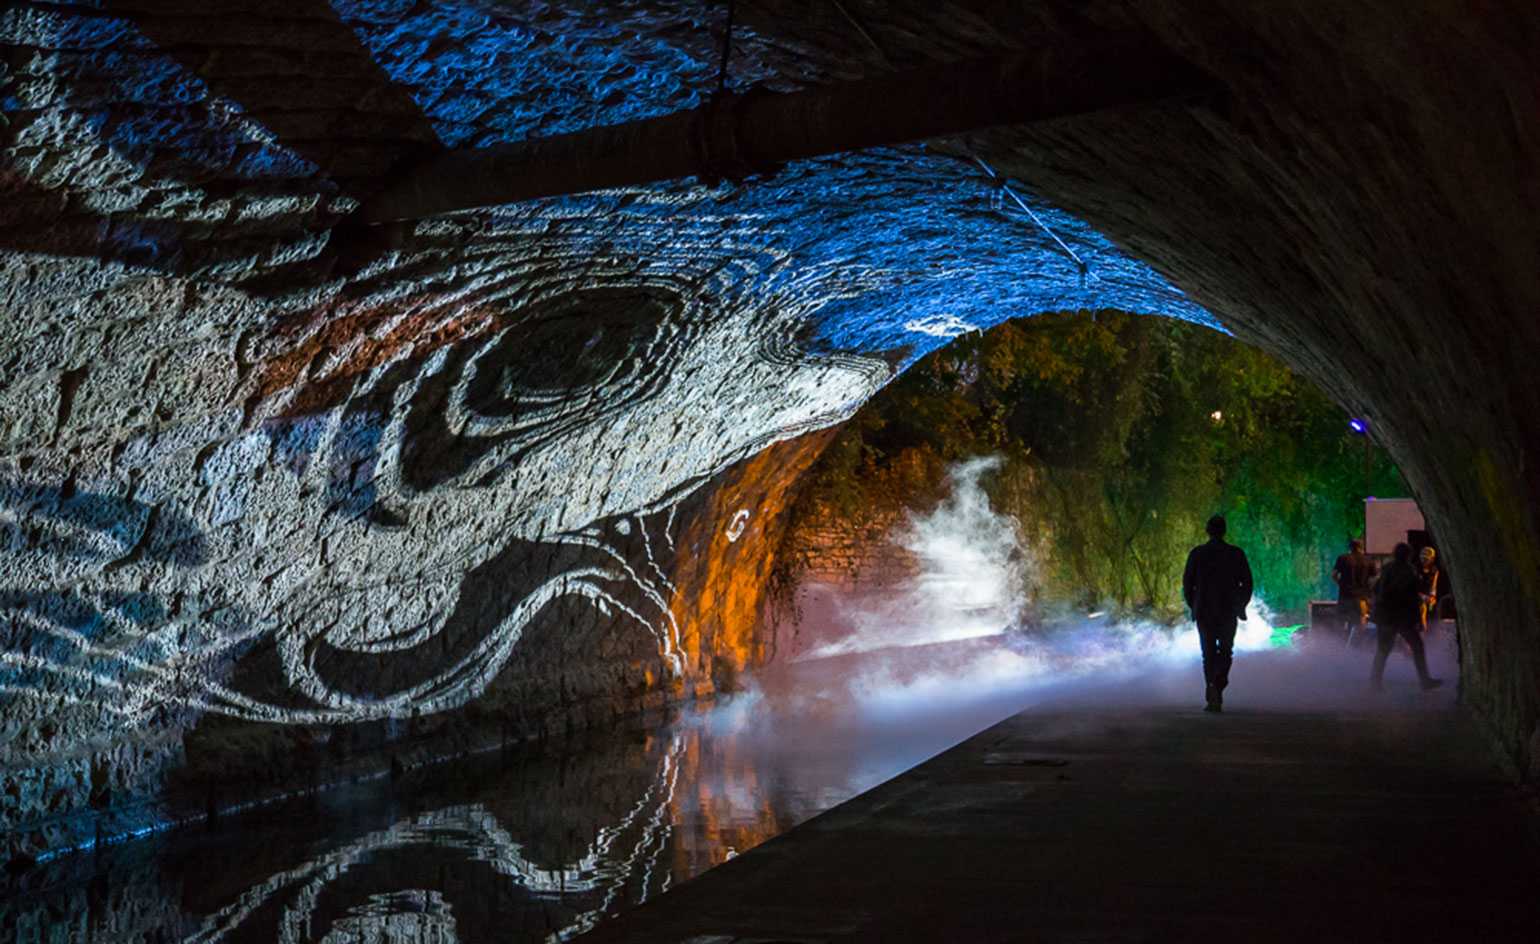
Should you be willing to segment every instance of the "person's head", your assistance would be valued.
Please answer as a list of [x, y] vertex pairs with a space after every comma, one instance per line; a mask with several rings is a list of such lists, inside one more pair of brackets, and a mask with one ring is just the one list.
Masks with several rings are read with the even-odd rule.
[[1364, 551], [1364, 543], [1362, 539], [1356, 538], [1351, 538], [1348, 545], [1350, 553], [1357, 554], [1362, 554]]
[[1431, 546], [1422, 548], [1419, 554], [1419, 559], [1424, 566], [1431, 564], [1436, 559], [1436, 551]]
[[1402, 542], [1396, 545], [1393, 551], [1393, 556], [1396, 561], [1404, 563], [1409, 561], [1412, 555], [1412, 550], [1409, 544]]
[[1214, 515], [1207, 522], [1205, 528], [1207, 534], [1214, 539], [1222, 539], [1226, 533], [1227, 527], [1226, 521], [1222, 515]]

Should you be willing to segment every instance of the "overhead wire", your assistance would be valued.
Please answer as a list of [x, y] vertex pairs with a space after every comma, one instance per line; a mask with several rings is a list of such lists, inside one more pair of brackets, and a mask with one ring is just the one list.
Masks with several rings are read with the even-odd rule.
[[1012, 188], [1008, 179], [1000, 177], [988, 163], [976, 155], [972, 155], [973, 159], [991, 180], [996, 181], [999, 191], [1009, 198], [1037, 224], [1075, 263], [1080, 273], [1082, 288], [1090, 274], [1088, 264], [1063, 240], [1041, 218]]
[[728, 73], [729, 58], [731, 54], [735, 4], [733, 0], [726, 0], [726, 15], [721, 57], [719, 67], [717, 86], [717, 96], [725, 95]]
[[[1088, 265], [1014, 190], [1009, 179], [1000, 177], [991, 166], [964, 144], [962, 149], [996, 185], [996, 194], [992, 208], [1003, 210], [1003, 205], [999, 198], [1001, 194], [1007, 197], [1033, 221], [1075, 263], [1083, 289], [1088, 279], [1095, 278]], [[878, 41], [857, 17], [847, 8], [842, 0], [830, 0], [836, 9], [873, 50], [884, 65], [890, 69], [896, 68], [892, 60]]]

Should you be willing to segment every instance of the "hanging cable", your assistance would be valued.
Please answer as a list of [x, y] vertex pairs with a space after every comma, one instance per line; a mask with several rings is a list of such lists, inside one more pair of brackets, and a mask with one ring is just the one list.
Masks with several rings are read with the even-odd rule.
[[838, 11], [865, 40], [877, 54], [886, 67], [893, 68], [893, 63], [883, 48], [865, 27], [845, 6], [840, 0], [833, 0], [833, 4]]
[[727, 91], [728, 72], [732, 47], [735, 5], [733, 0], [725, 0], [725, 18], [716, 86], [701, 112], [701, 119], [693, 125], [699, 171], [697, 176], [703, 184], [714, 186], [724, 180], [740, 182], [750, 173], [750, 168], [741, 151], [738, 132], [739, 113], [743, 99]]
[[997, 185], [998, 190], [1008, 197], [1038, 225], [1074, 262], [1079, 270], [1081, 282], [1083, 288], [1090, 274], [1087, 263], [1047, 225], [1017, 194], [1011, 187], [1009, 181], [999, 177], [992, 167], [981, 158], [974, 154], [973, 159], [978, 165]]
[[726, 0], [726, 18], [716, 95], [725, 95], [729, 61], [731, 52], [734, 17], [734, 0]]
[[[1009, 181], [999, 177], [990, 165], [964, 145], [965, 151], [997, 185], [991, 195], [990, 204], [992, 210], [1003, 211], [1003, 198], [1008, 197], [1042, 229], [1075, 264], [1079, 272], [1081, 287], [1084, 288], [1091, 274], [1087, 263], [1046, 224], [1017, 194], [1011, 187]], [[883, 47], [857, 17], [850, 12], [841, 0], [832, 0], [834, 7], [869, 45], [887, 68], [894, 68], [893, 63]]]

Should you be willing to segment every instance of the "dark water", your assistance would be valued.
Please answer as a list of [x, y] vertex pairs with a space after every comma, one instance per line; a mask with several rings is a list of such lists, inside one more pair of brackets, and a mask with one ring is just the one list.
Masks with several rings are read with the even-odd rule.
[[[1101, 631], [1025, 649], [1000, 636], [802, 662], [757, 680], [757, 690], [650, 731], [611, 736], [538, 755], [486, 756], [409, 772], [400, 782], [379, 781], [327, 792], [40, 867], [21, 876], [0, 899], [0, 942], [384, 942], [428, 944], [565, 940], [779, 834], [1025, 707], [1067, 698], [1099, 707], [1118, 700], [1152, 706], [1195, 703], [1201, 678], [1191, 657], [1164, 635], [1112, 637]], [[1332, 647], [1327, 652], [1247, 652], [1238, 660], [1234, 693], [1258, 706], [1385, 710], [1383, 701], [1363, 702], [1368, 653]], [[1414, 693], [1406, 660], [1397, 659], [1391, 681]], [[1454, 673], [1447, 647], [1433, 646], [1434, 669]]]
[[709, 722], [692, 718], [650, 735], [605, 738], [547, 756], [487, 757], [416, 771], [401, 782], [349, 787], [128, 845], [43, 869], [0, 908], [0, 940], [32, 941], [353, 942], [543, 941], [576, 935], [610, 913], [639, 903], [850, 796], [861, 788], [835, 772], [811, 789], [757, 769], [730, 738], [713, 739]]
[[598, 738], [560, 752], [483, 757], [416, 770], [397, 783], [380, 781], [337, 789], [40, 867], [27, 874], [0, 903], [0, 941], [363, 942], [547, 941], [567, 939], [864, 791], [1010, 712], [1004, 705], [954, 712], [928, 710], [923, 726], [892, 704], [855, 702], [841, 685], [856, 676], [850, 662], [836, 660], [765, 680], [773, 691], [738, 697], [655, 730]]

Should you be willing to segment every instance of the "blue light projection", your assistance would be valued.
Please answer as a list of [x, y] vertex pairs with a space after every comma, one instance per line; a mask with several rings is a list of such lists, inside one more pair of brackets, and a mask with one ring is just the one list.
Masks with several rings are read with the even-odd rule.
[[[409, 89], [447, 147], [480, 146], [565, 133], [654, 116], [702, 105], [713, 86], [716, 64], [707, 52], [716, 41], [708, 27], [720, 14], [705, 3], [692, 12], [704, 20], [675, 23], [672, 37], [657, 34], [658, 11], [554, 4], [516, 12], [478, 3], [377, 3], [366, 0], [333, 0], [332, 5], [395, 82]], [[734, 75], [739, 81], [764, 77], [743, 74], [741, 65]]]
[[[905, 351], [901, 370], [962, 333], [985, 330], [1012, 318], [1057, 311], [1116, 309], [1175, 317], [1219, 329], [1219, 323], [1148, 266], [1131, 258], [1082, 221], [1042, 201], [1024, 198], [1052, 235], [1027, 218], [997, 207], [993, 185], [956, 160], [909, 152], [905, 155], [913, 170], [936, 175], [938, 194], [890, 214], [872, 215], [872, 231], [840, 234], [846, 252], [855, 252], [892, 272], [909, 272], [871, 293], [826, 304], [818, 313], [818, 342], [838, 350]], [[1055, 234], [1086, 264], [1086, 274], [1054, 241]], [[904, 266], [905, 257], [925, 259], [928, 266]]]
[[[900, 370], [963, 332], [985, 330], [1011, 318], [1056, 311], [1114, 309], [1175, 317], [1224, 331], [1216, 320], [1146, 264], [1129, 257], [1086, 223], [1041, 200], [1026, 198], [1044, 226], [999, 205], [993, 185], [967, 162], [913, 146], [794, 163], [769, 180], [708, 189], [677, 182], [642, 190], [588, 194], [501, 208], [496, 219], [512, 231], [528, 231], [532, 215], [545, 219], [544, 235], [560, 234], [575, 259], [633, 256], [635, 273], [700, 280], [719, 307], [755, 305], [805, 312], [794, 347], [805, 353], [900, 354]], [[1057, 245], [1062, 240], [1086, 263], [1086, 272]]]
[[[0, 651], [0, 698], [65, 719], [71, 738], [170, 728], [210, 711], [267, 723], [336, 724], [457, 710], [486, 692], [548, 608], [634, 622], [634, 635], [677, 678], [695, 661], [670, 605], [678, 507], [723, 470], [781, 440], [843, 421], [900, 369], [959, 334], [1039, 312], [1110, 308], [1215, 322], [1159, 275], [1071, 216], [1033, 198], [1036, 221], [1008, 206], [974, 164], [913, 145], [794, 163], [768, 179], [708, 188], [686, 180], [523, 203], [418, 225], [403, 251], [383, 254], [363, 274], [275, 299], [248, 293], [234, 307], [241, 339], [197, 332], [174, 364], [200, 365], [164, 403], [163, 432], [125, 431], [115, 455], [155, 483], [153, 497], [124, 499], [103, 488], [20, 481], [8, 501], [21, 525], [0, 533], [0, 607], [17, 630]], [[330, 218], [297, 210], [340, 188], [304, 155], [327, 152], [266, 86], [201, 75], [197, 49], [156, 46], [156, 23], [37, 7], [0, 12], [0, 41], [53, 52], [23, 64], [61, 90], [45, 101], [35, 81], [12, 102], [19, 146], [47, 156], [15, 171], [19, 184], [98, 214], [108, 235], [62, 252], [111, 254], [132, 267], [176, 256], [195, 240], [256, 247], [228, 265], [187, 269], [212, 293], [237, 293], [243, 279], [320, 250]], [[346, 60], [347, 79], [411, 128], [411, 140], [475, 147], [695, 107], [713, 87], [715, 41], [700, 8], [578, 10], [546, 5], [521, 15], [474, 2], [339, 3], [300, 25]], [[73, 323], [93, 377], [144, 376], [130, 349], [91, 346]], [[165, 338], [188, 333], [181, 309], [141, 311]], [[239, 31], [209, 43], [239, 57]], [[234, 378], [219, 372], [234, 356], [250, 360]], [[6, 247], [49, 256], [52, 243]], [[187, 454], [157, 444], [185, 438]], [[360, 150], [392, 146], [387, 133]]]
[[[844, 287], [819, 279], [818, 290], [828, 292], [803, 346], [815, 350], [869, 353], [903, 351], [902, 367], [966, 330], [984, 330], [1009, 318], [1051, 311], [1111, 308], [1173, 316], [1219, 328], [1218, 323], [1147, 266], [1131, 259], [1081, 221], [1035, 198], [1028, 201], [1033, 212], [1087, 264], [1088, 278], [1039, 225], [1013, 208], [1001, 209], [996, 188], [970, 163], [913, 147], [799, 164], [768, 181], [712, 191], [703, 198], [680, 198], [677, 184], [652, 188], [657, 197], [585, 195], [543, 202], [548, 218], [615, 213], [617, 224], [588, 242], [595, 254], [655, 254], [661, 233], [671, 232], [705, 256], [728, 249], [758, 255], [772, 246], [774, 278], [784, 281], [792, 263], [806, 272], [840, 270], [852, 279]], [[564, 9], [558, 4], [514, 15], [473, 3], [382, 4], [333, 0], [333, 5], [395, 82], [408, 86], [447, 146], [483, 146], [650, 117], [701, 105], [714, 85], [717, 23], [715, 9], [642, 13], [624, 8]], [[747, 72], [755, 58], [734, 59], [734, 80], [774, 83], [775, 75]], [[769, 290], [763, 269], [735, 291]], [[704, 214], [722, 238], [691, 225], [690, 218]], [[738, 43], [757, 39], [740, 25]], [[525, 217], [528, 209], [513, 209], [508, 216]]]
[[[1215, 321], [1144, 264], [1130, 259], [1083, 222], [1035, 198], [1032, 211], [1087, 264], [1089, 278], [1035, 222], [1001, 204], [991, 183], [968, 162], [913, 147], [802, 163], [768, 181], [681, 196], [678, 183], [616, 195], [580, 195], [537, 205], [550, 233], [561, 234], [561, 218], [613, 213], [612, 225], [573, 233], [574, 247], [612, 254], [656, 255], [660, 236], [671, 231], [704, 254], [729, 254], [705, 265], [733, 266], [734, 253], [771, 254], [773, 278], [785, 281], [790, 267], [844, 274], [846, 280], [819, 278], [820, 301], [800, 342], [805, 350], [900, 353], [904, 367], [961, 332], [1044, 311], [1109, 308], [1169, 315], [1217, 327]], [[717, 24], [712, 12], [544, 7], [518, 11], [462, 0], [424, 3], [335, 0], [329, 5], [388, 79], [418, 105], [445, 146], [481, 146], [659, 115], [700, 105], [714, 85]], [[129, 19], [31, 10], [25, 20], [6, 21], [3, 32], [56, 49], [72, 83], [107, 83], [107, 98], [141, 108], [67, 107], [64, 113], [84, 134], [140, 167], [192, 183], [212, 173], [230, 179], [301, 178], [314, 174], [314, 166], [267, 132], [235, 101], [215, 97], [206, 81], [161, 51]], [[109, 233], [130, 261], [174, 256], [177, 233], [119, 213]], [[753, 73], [754, 57], [738, 57], [733, 68], [737, 82], [774, 81], [774, 75]], [[747, 273], [735, 296], [762, 289], [767, 272]], [[692, 234], [692, 217], [720, 233]], [[740, 26], [740, 43], [755, 38]]]
[[[207, 81], [162, 50], [127, 16], [83, 15], [67, 9], [17, 8], [0, 17], [0, 44], [46, 49], [52, 71], [64, 81], [57, 93], [45, 86], [21, 85], [22, 94], [8, 94], [3, 102], [6, 112], [44, 107], [58, 110], [58, 123], [43, 123], [37, 130], [103, 146], [135, 167], [192, 181], [217, 174], [244, 180], [307, 177], [316, 174], [316, 167], [277, 141], [243, 114], [241, 104], [214, 96]], [[90, 183], [99, 188], [105, 175], [102, 167], [79, 167], [79, 176], [94, 175]], [[40, 143], [25, 135], [17, 144], [34, 146]]]
[[[567, 132], [699, 106], [715, 84], [716, 9], [700, 4], [495, 4], [466, 0], [296, 0], [282, 21], [302, 37], [236, 68], [250, 47], [238, 18], [211, 24], [207, 44], [182, 41], [163, 22], [65, 6], [0, 9], [0, 36], [29, 80], [3, 93], [19, 161], [6, 179], [43, 207], [69, 205], [71, 227], [12, 227], [3, 251], [46, 258], [59, 284], [100, 285], [100, 300], [57, 328], [71, 357], [90, 362], [96, 403], [135, 397], [117, 378], [146, 376], [137, 345], [96, 342], [86, 312], [122, 310], [186, 349], [156, 362], [166, 383], [153, 427], [96, 426], [112, 465], [57, 484], [76, 460], [45, 444], [32, 480], [0, 481], [0, 659], [0, 716], [57, 719], [66, 738], [109, 742], [129, 731], [173, 732], [209, 712], [273, 724], [341, 724], [453, 711], [484, 695], [534, 626], [631, 621], [626, 637], [676, 679], [699, 663], [671, 608], [685, 499], [730, 466], [782, 440], [844, 421], [900, 369], [959, 334], [1038, 312], [1114, 308], [1218, 325], [1157, 273], [1066, 212], [1029, 198], [1036, 221], [1008, 204], [974, 163], [912, 145], [795, 163], [767, 179], [707, 188], [687, 179], [525, 203], [417, 224], [402, 250], [380, 255], [359, 275], [291, 284], [281, 266], [318, 254], [357, 184], [366, 190], [424, 141], [470, 147]], [[337, 101], [309, 125], [260, 70], [274, 56], [304, 79], [312, 39], [360, 102]], [[190, 307], [139, 303], [129, 275], [172, 270]], [[53, 379], [61, 367], [48, 345], [19, 342], [0, 361]], [[53, 778], [53, 740], [36, 733], [27, 750], [7, 744], [40, 784]], [[776, 85], [766, 58], [744, 55], [734, 79]], [[359, 138], [324, 123], [336, 118], [367, 124]], [[274, 295], [242, 290], [254, 276], [280, 286]], [[359, 159], [326, 164], [341, 138]], [[196, 316], [219, 329], [188, 332]]]
[[[629, 199], [610, 209], [611, 197], [589, 194], [546, 203], [559, 216], [614, 212], [627, 218], [592, 245], [596, 254], [634, 252], [644, 256], [657, 247], [661, 228], [707, 253], [726, 242], [692, 230], [687, 218], [720, 202], [731, 217], [710, 222], [745, 242], [760, 241], [783, 254], [773, 269], [784, 273], [788, 259], [810, 272], [833, 266], [863, 275], [844, 292], [825, 281], [818, 286], [832, 295], [813, 317], [812, 349], [867, 353], [903, 350], [903, 367], [965, 330], [984, 330], [1009, 318], [1049, 311], [1110, 308], [1169, 315], [1216, 327], [1217, 323], [1147, 266], [1130, 259], [1083, 222], [1039, 200], [1029, 201], [1035, 213], [1088, 264], [1089, 277], [1026, 215], [1000, 208], [994, 187], [968, 163], [913, 147], [839, 159], [805, 162], [765, 182], [714, 191], [710, 200], [680, 201], [673, 185], [653, 188], [668, 199]], [[462, 5], [417, 5], [403, 17], [368, 17], [369, 4], [340, 0], [333, 5], [358, 33], [393, 79], [411, 87], [446, 145], [487, 145], [648, 117], [700, 105], [713, 82], [712, 35], [694, 22], [693, 53], [636, 28], [611, 9], [592, 15], [547, 13], [549, 24], [524, 23]]]

